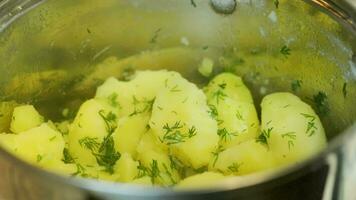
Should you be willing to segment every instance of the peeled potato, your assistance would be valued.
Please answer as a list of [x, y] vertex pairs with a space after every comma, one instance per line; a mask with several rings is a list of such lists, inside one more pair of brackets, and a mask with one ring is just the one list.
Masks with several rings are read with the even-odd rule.
[[307, 158], [319, 152], [326, 147], [327, 142], [324, 130], [319, 118], [310, 106], [303, 102], [296, 96], [290, 93], [275, 93], [264, 97], [264, 98], [261, 104], [262, 110], [262, 135], [258, 138], [265, 140], [265, 143], [274, 154], [276, 158], [276, 162], [281, 165], [286, 164], [290, 164], [302, 161]]
[[10, 130], [15, 133], [19, 133], [30, 129], [39, 126], [44, 120], [43, 118], [32, 105], [24, 105], [22, 106], [15, 107], [13, 112], [12, 119], [10, 127]]
[[83, 165], [97, 166], [97, 162], [95, 157], [90, 149], [89, 144], [96, 149], [108, 134], [107, 125], [104, 120], [102, 115], [107, 115], [110, 113], [117, 116], [118, 109], [108, 104], [105, 100], [99, 99], [90, 99], [82, 104], [74, 120], [69, 129], [68, 139], [68, 143], [69, 151], [73, 157], [77, 158], [77, 162]]
[[224, 73], [215, 77], [204, 90], [208, 98], [208, 103], [210, 107], [212, 117], [216, 119], [218, 123], [218, 134], [220, 137], [220, 144], [225, 148], [227, 148], [256, 137], [259, 129], [259, 122], [251, 94], [246, 86], [245, 86], [240, 77], [229, 73]]
[[274, 162], [274, 158], [272, 152], [265, 146], [259, 143], [254, 140], [250, 140], [240, 144], [226, 149], [222, 149], [221, 152], [216, 152], [217, 154], [213, 156], [212, 160], [209, 167], [210, 170], [215, 170], [223, 173], [227, 175], [231, 174], [236, 175], [242, 175], [263, 170], [269, 169], [275, 166]]
[[178, 74], [174, 72], [169, 72], [165, 70], [159, 71], [137, 71], [133, 79], [127, 82], [125, 81], [119, 81], [115, 78], [111, 78], [107, 79], [103, 85], [99, 86], [96, 93], [96, 97], [103, 98], [108, 98], [113, 100], [111, 101], [116, 101], [121, 108], [120, 116], [132, 115], [135, 111], [144, 112], [149, 111], [148, 107], [152, 106], [154, 100], [156, 95], [161, 88], [165, 86], [165, 81], [172, 76], [178, 76]]
[[136, 155], [136, 149], [141, 137], [147, 130], [147, 126], [149, 118], [146, 114], [140, 114], [138, 115], [130, 116], [121, 118], [118, 123], [118, 126], [114, 134], [115, 148], [121, 153], [128, 153], [134, 156]]
[[206, 165], [209, 163], [210, 156], [218, 142], [217, 127], [216, 121], [211, 118], [208, 112], [208, 107], [206, 103], [206, 98], [203, 92], [195, 86], [195, 85], [180, 77], [174, 77], [168, 80], [166, 85], [158, 94], [154, 103], [151, 118], [149, 124], [157, 138], [163, 143], [170, 147], [172, 154], [184, 162], [185, 165], [190, 166], [197, 169]]
[[138, 167], [138, 162], [133, 160], [133, 159], [130, 154], [126, 153], [122, 153], [120, 159], [116, 162], [115, 169], [115, 173], [119, 174], [120, 176], [118, 180], [121, 182], [129, 182], [133, 181], [136, 176], [137, 176], [138, 172], [137, 165]]
[[217, 184], [220, 181], [226, 178], [223, 174], [214, 172], [203, 172], [205, 173], [195, 175], [188, 177], [175, 186], [175, 188], [179, 190], [184, 189], [193, 189], [211, 187], [215, 185], [213, 184]]
[[14, 134], [0, 134], [0, 142], [1, 146], [20, 158], [26, 161], [46, 169], [50, 169], [62, 173], [70, 174], [75, 172], [75, 167], [70, 164], [65, 164], [62, 162], [64, 145], [65, 145], [64, 141], [60, 133], [44, 123], [39, 126], [20, 133], [16, 135]]

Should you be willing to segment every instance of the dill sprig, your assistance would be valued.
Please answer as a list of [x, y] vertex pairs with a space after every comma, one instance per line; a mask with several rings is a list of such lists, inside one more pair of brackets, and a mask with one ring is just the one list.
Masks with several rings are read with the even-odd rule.
[[224, 92], [223, 89], [219, 88], [218, 90], [213, 93], [213, 98], [216, 99], [216, 102], [218, 105], [220, 101], [224, 101], [227, 96]]
[[187, 133], [184, 133], [182, 130], [183, 126], [179, 120], [172, 125], [169, 125], [167, 122], [163, 127], [163, 128], [165, 131], [165, 133], [162, 139], [160, 137], [161, 142], [166, 144], [169, 145], [185, 142], [186, 140], [186, 139], [194, 137], [197, 133], [196, 127], [194, 126], [190, 127]]
[[155, 98], [148, 100], [144, 98], [142, 100], [138, 100], [135, 95], [134, 97], [133, 95], [133, 99], [134, 111], [128, 116], [132, 116], [143, 113], [150, 113], [152, 111]]
[[76, 168], [77, 168], [75, 173], [74, 173], [70, 175], [75, 176], [79, 175], [83, 177], [87, 177], [90, 176], [86, 173], [86, 169], [81, 165], [82, 164], [76, 163]]
[[185, 175], [185, 167], [184, 165], [179, 159], [172, 155], [169, 155], [170, 165], [171, 170], [174, 170], [178, 172], [181, 177], [184, 177]]
[[224, 129], [218, 129], [217, 135], [218, 134], [220, 138], [220, 140], [222, 140], [226, 142], [227, 140], [231, 140], [233, 136], [237, 136], [238, 135], [237, 132], [228, 132], [226, 128], [222, 128]]
[[278, 9], [279, 7], [279, 0], [273, 0], [273, 2], [276, 8]]
[[303, 116], [309, 121], [307, 123], [306, 134], [310, 137], [315, 134], [318, 128], [315, 125], [315, 121], [316, 117], [315, 116], [303, 113], [299, 113]]
[[267, 130], [265, 129], [261, 131], [260, 135], [256, 138], [256, 142], [263, 144], [268, 146], [268, 140], [270, 136], [273, 129], [274, 128], [268, 128]]
[[236, 118], [239, 120], [244, 120], [244, 119], [240, 111], [238, 109], [236, 112]]
[[215, 106], [211, 104], [207, 105], [209, 106], [209, 108], [208, 112], [213, 119], [217, 119], [218, 115], [218, 111], [216, 107], [217, 106]]
[[315, 95], [313, 96], [313, 100], [316, 107], [316, 110], [319, 115], [320, 116], [324, 116], [328, 114], [330, 110], [328, 101], [327, 96], [324, 92], [320, 91]]
[[285, 45], [280, 49], [280, 53], [284, 55], [285, 57], [289, 57], [287, 56], [291, 55], [291, 49], [286, 45]]
[[119, 107], [117, 106], [121, 107], [120, 106], [118, 102], [117, 101], [117, 95], [118, 97], [117, 93], [112, 93], [109, 97], [108, 95], [108, 99], [109, 101], [111, 106], [115, 107]]
[[213, 167], [215, 167], [216, 163], [218, 160], [220, 153], [224, 151], [225, 149], [224, 150], [223, 146], [219, 145], [213, 153], [212, 151], [213, 159]]
[[296, 136], [297, 137], [295, 132], [290, 132], [286, 133], [281, 135], [281, 136], [283, 139], [286, 138], [288, 142], [288, 147], [290, 151], [291, 147], [294, 147], [294, 141], [296, 140]]
[[67, 164], [74, 163], [75, 159], [70, 155], [68, 148], [64, 148], [63, 151], [63, 157], [62, 161]]
[[238, 172], [240, 168], [243, 163], [239, 163], [235, 162], [233, 163], [226, 168], [232, 173], [238, 173]]
[[157, 178], [159, 178], [161, 177], [160, 173], [161, 173], [159, 168], [157, 160], [152, 160], [149, 167], [145, 167], [139, 160], [139, 165], [137, 166], [138, 172], [138, 176], [137, 174], [136, 178], [140, 178], [145, 176], [149, 176], [151, 180], [152, 184], [156, 183]]
[[112, 174], [114, 173], [113, 166], [114, 166], [116, 162], [121, 156], [121, 154], [115, 150], [115, 146], [113, 137], [112, 136], [117, 126], [116, 123], [116, 115], [111, 112], [105, 115], [104, 110], [99, 110], [99, 114], [102, 118], [104, 121], [106, 126], [107, 136], [105, 136], [102, 142], [98, 142], [98, 138], [95, 138], [85, 137], [79, 140], [79, 144], [83, 147], [84, 147], [90, 150], [93, 156], [95, 156], [96, 160], [98, 164], [99, 165], [104, 167], [106, 172]]
[[291, 83], [291, 88], [293, 92], [295, 92], [299, 91], [302, 85], [302, 81], [300, 80], [293, 80]]
[[346, 81], [343, 85], [342, 92], [345, 99], [347, 96], [347, 84]]

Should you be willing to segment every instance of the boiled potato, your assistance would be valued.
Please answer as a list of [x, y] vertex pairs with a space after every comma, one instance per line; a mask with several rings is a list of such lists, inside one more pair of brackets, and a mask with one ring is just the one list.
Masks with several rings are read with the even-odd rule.
[[[95, 156], [93, 155], [100, 146], [104, 139], [108, 134], [108, 128], [112, 129], [116, 128], [117, 124], [116, 117], [119, 110], [115, 107], [111, 106], [108, 102], [102, 99], [90, 99], [82, 104], [72, 124], [70, 125], [68, 137], [68, 145], [70, 154], [77, 159], [76, 161], [82, 165], [97, 166], [98, 164]], [[112, 118], [110, 119], [103, 119], [105, 118]]]
[[107, 79], [103, 85], [99, 86], [96, 93], [96, 97], [104, 98], [108, 98], [112, 101], [116, 101], [117, 103], [122, 109], [119, 116], [123, 116], [132, 115], [138, 113], [144, 113], [150, 111], [157, 92], [165, 85], [165, 81], [170, 77], [174, 76], [178, 76], [178, 74], [174, 72], [169, 72], [165, 70], [160, 71], [137, 71], [135, 75], [132, 80], [127, 82], [123, 81], [119, 81], [115, 78], [111, 78]]
[[195, 175], [188, 177], [175, 186], [175, 188], [179, 190], [184, 189], [195, 189], [202, 188], [211, 187], [218, 183], [220, 181], [226, 178], [223, 174], [214, 172], [203, 172], [205, 173]]
[[[151, 176], [151, 182], [156, 184], [165, 185], [171, 185], [175, 184], [179, 182], [180, 178], [177, 167], [173, 166], [174, 164], [171, 156], [169, 155], [168, 148], [157, 140], [152, 130], [150, 130], [144, 134], [141, 139], [137, 147], [137, 152], [138, 156], [137, 157], [143, 167], [142, 167], [138, 174], [137, 178], [141, 178], [143, 176]], [[157, 171], [157, 177], [152, 177], [152, 172]]]
[[51, 128], [48, 124], [45, 123], [39, 126], [17, 134], [0, 134], [0, 144], [6, 149], [10, 152], [22, 159], [26, 161], [46, 169], [51, 169], [58, 172], [70, 174], [75, 172], [75, 168], [72, 164], [67, 165], [62, 162], [64, 145], [65, 145], [61, 133]]
[[274, 158], [272, 152], [265, 146], [259, 143], [254, 140], [249, 140], [229, 148], [225, 149], [221, 149], [215, 152], [209, 167], [210, 170], [217, 171], [221, 172], [227, 175], [231, 174], [234, 175], [242, 175], [263, 170], [269, 169], [275, 166], [274, 162]]
[[147, 126], [149, 118], [147, 114], [141, 114], [137, 115], [124, 117], [119, 120], [117, 129], [116, 130], [113, 135], [115, 143], [115, 148], [121, 153], [128, 153], [131, 155], [136, 156], [136, 149], [139, 142], [142, 136], [147, 130]]
[[11, 122], [10, 129], [13, 133], [18, 133], [29, 130], [30, 129], [39, 126], [44, 120], [43, 118], [32, 105], [25, 105], [21, 106], [15, 107], [13, 113]]
[[289, 164], [299, 162], [319, 152], [326, 147], [327, 142], [324, 130], [319, 118], [315, 113], [311, 107], [302, 101], [296, 96], [290, 93], [275, 93], [264, 97], [264, 98], [261, 104], [262, 110], [262, 122], [261, 126], [262, 130], [259, 140], [267, 146], [276, 155], [276, 162], [280, 165]]
[[185, 165], [190, 166], [197, 169], [206, 165], [209, 163], [210, 156], [218, 142], [217, 127], [216, 121], [211, 118], [208, 112], [208, 107], [206, 102], [206, 98], [203, 92], [194, 85], [181, 77], [173, 77], [167, 81], [165, 85], [157, 95], [153, 106], [152, 115], [149, 124], [157, 138], [163, 143], [169, 146], [173, 154], [183, 161]]
[[137, 161], [134, 161], [130, 154], [126, 153], [122, 153], [120, 158], [116, 163], [115, 168], [115, 172], [120, 175], [118, 180], [121, 182], [130, 182], [134, 180], [138, 173], [138, 169], [137, 168], [139, 164]]
[[215, 77], [204, 90], [208, 98], [208, 103], [211, 109], [210, 114], [218, 121], [218, 134], [220, 138], [220, 143], [225, 149], [250, 139], [257, 137], [259, 126], [259, 122], [251, 94], [242, 81], [240, 77], [229, 73], [224, 73]]

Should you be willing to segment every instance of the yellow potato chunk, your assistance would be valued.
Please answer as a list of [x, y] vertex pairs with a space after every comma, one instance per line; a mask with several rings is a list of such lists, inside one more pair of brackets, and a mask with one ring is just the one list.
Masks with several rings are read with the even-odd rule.
[[183, 180], [178, 184], [175, 187], [175, 189], [179, 190], [186, 189], [194, 189], [211, 187], [218, 183], [220, 181], [226, 178], [223, 174], [214, 172], [203, 172], [205, 173], [195, 175], [188, 177]]
[[204, 93], [193, 84], [180, 77], [173, 77], [166, 82], [165, 86], [158, 94], [154, 103], [151, 118], [149, 124], [157, 138], [163, 143], [169, 146], [173, 154], [186, 165], [197, 169], [206, 165], [209, 163], [210, 156], [216, 145], [219, 139], [217, 133], [217, 125], [215, 120], [210, 117]]
[[12, 119], [10, 126], [10, 130], [15, 133], [19, 133], [30, 129], [39, 126], [44, 120], [43, 118], [32, 105], [22, 105], [24, 106], [19, 106], [14, 108]]
[[211, 109], [210, 114], [218, 121], [218, 134], [220, 138], [220, 144], [225, 148], [227, 148], [248, 140], [257, 137], [259, 128], [259, 122], [251, 94], [242, 81], [240, 77], [229, 73], [224, 73], [215, 77], [204, 90], [208, 98], [208, 103]]
[[147, 130], [147, 126], [149, 118], [146, 114], [139, 114], [137, 115], [129, 116], [121, 118], [118, 123], [118, 126], [113, 136], [114, 137], [115, 145], [116, 150], [117, 150], [121, 153], [129, 153], [129, 154], [134, 156], [135, 158], [136, 153], [136, 149], [139, 142], [142, 136]]
[[[168, 148], [159, 142], [156, 138], [154, 134], [151, 129], [143, 135], [137, 147], [138, 159], [140, 162], [140, 169], [137, 175], [137, 178], [140, 178], [144, 176], [149, 176], [152, 184], [154, 183], [162, 185], [171, 185], [175, 184], [180, 181], [180, 177], [178, 171], [179, 167], [173, 159], [173, 156], [170, 156], [168, 152]], [[153, 175], [153, 172], [157, 172], [157, 176]]]
[[143, 185], [152, 186], [151, 178], [149, 176], [145, 176], [140, 178], [135, 179], [129, 183], [133, 184], [138, 185]]
[[[108, 136], [108, 128], [112, 128], [116, 127], [116, 118], [118, 110], [107, 103], [107, 101], [100, 99], [90, 99], [82, 104], [74, 120], [69, 129], [68, 140], [68, 145], [70, 154], [75, 158], [77, 162], [83, 165], [97, 166], [97, 162], [96, 158], [93, 154], [93, 151], [95, 154], [103, 141], [104, 137]], [[103, 118], [109, 118], [107, 117], [113, 118], [109, 120]]]
[[115, 169], [115, 173], [119, 174], [120, 175], [118, 180], [121, 182], [129, 182], [133, 181], [136, 176], [137, 176], [138, 172], [137, 165], [138, 167], [138, 162], [133, 160], [133, 159], [130, 154], [126, 153], [122, 153], [120, 159], [116, 162]]
[[157, 92], [164, 86], [167, 79], [172, 76], [178, 76], [177, 72], [169, 72], [165, 70], [161, 70], [159, 71], [137, 71], [133, 79], [127, 82], [123, 81], [119, 81], [115, 78], [111, 78], [107, 79], [103, 85], [99, 86], [96, 93], [96, 97], [102, 98], [106, 98], [110, 99], [118, 104], [122, 109], [119, 116], [124, 116], [131, 115], [137, 113], [146, 113], [150, 111]]
[[324, 130], [319, 118], [315, 113], [311, 107], [302, 101], [296, 96], [290, 93], [275, 93], [264, 97], [264, 98], [261, 104], [262, 110], [262, 125], [261, 123], [262, 133], [258, 138], [261, 143], [265, 143], [274, 154], [276, 158], [276, 162], [281, 165], [299, 162], [319, 152], [326, 147], [327, 142]]
[[45, 123], [39, 126], [20, 133], [21, 134], [0, 134], [0, 145], [6, 149], [10, 152], [22, 159], [30, 163], [34, 164], [43, 168], [52, 170], [57, 172], [69, 174], [74, 173], [75, 169], [75, 165], [67, 165], [62, 162], [64, 145], [65, 145], [64, 141], [62, 137], [61, 133], [53, 129]]
[[274, 158], [272, 152], [267, 149], [267, 147], [259, 143], [254, 140], [250, 140], [226, 149], [221, 149], [215, 152], [209, 167], [210, 170], [216, 170], [225, 174], [226, 175], [242, 175], [272, 168], [274, 165]]

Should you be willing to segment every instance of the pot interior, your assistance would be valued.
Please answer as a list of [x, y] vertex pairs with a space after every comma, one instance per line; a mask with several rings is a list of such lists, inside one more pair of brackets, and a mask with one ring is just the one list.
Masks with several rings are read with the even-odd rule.
[[61, 120], [63, 108], [69, 108], [74, 112], [83, 101], [93, 96], [97, 86], [110, 76], [120, 77], [134, 69], [166, 69], [178, 71], [191, 81], [201, 85], [210, 81], [200, 75], [197, 70], [204, 57], [214, 60], [215, 72], [229, 71], [241, 76], [253, 92], [255, 103], [258, 109], [262, 97], [267, 94], [278, 91], [292, 92], [314, 107], [321, 118], [330, 141], [354, 122], [356, 118], [355, 95], [356, 68], [354, 51], [355, 37], [349, 30], [311, 5], [299, 0], [279, 0], [279, 4], [265, 0], [238, 0], [235, 10], [231, 15], [218, 14], [208, 1], [202, 0], [158, 0], [154, 1], [134, 0], [103, 0], [99, 2], [95, 0], [48, 0], [16, 20], [0, 32], [0, 94], [1, 105], [0, 131], [7, 132], [11, 114], [9, 106], [18, 103], [32, 103], [49, 119]]

